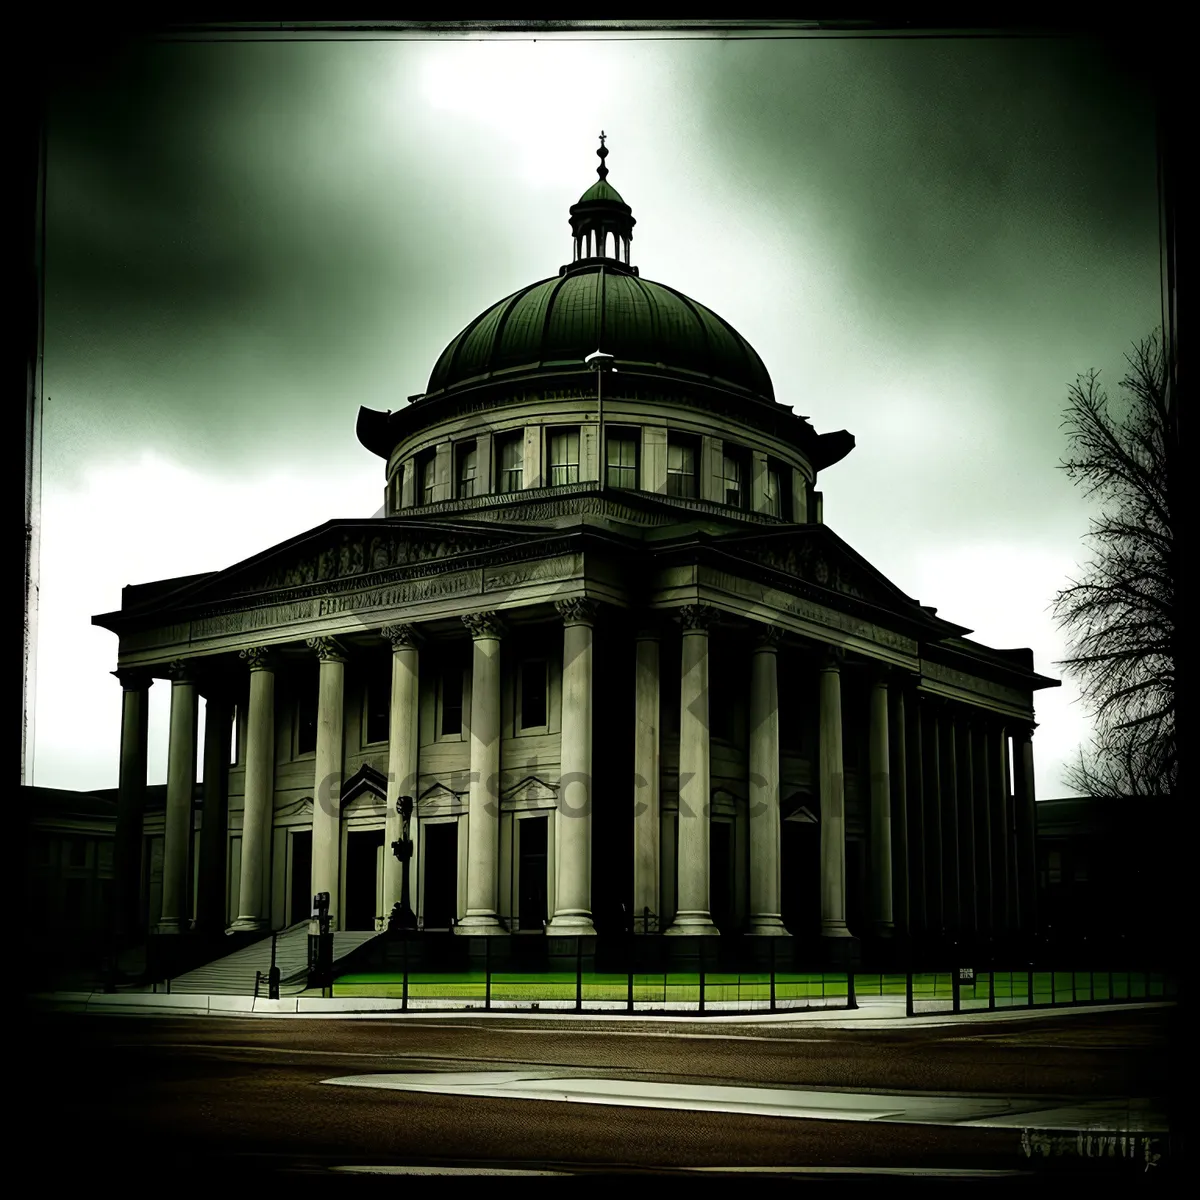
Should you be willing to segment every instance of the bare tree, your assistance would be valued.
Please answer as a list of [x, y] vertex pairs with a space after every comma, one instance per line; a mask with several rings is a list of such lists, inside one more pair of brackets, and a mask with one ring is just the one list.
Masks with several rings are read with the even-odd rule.
[[1062, 465], [1069, 477], [1099, 501], [1100, 515], [1092, 520], [1088, 538], [1094, 553], [1081, 575], [1054, 598], [1055, 617], [1068, 636], [1069, 657], [1061, 664], [1080, 678], [1083, 701], [1092, 709], [1096, 723], [1093, 743], [1068, 774], [1070, 784], [1088, 796], [1166, 796], [1174, 792], [1177, 768], [1175, 683], [1177, 648], [1177, 514], [1172, 507], [1173, 426], [1167, 391], [1167, 365], [1160, 334], [1156, 333], [1139, 342], [1127, 357], [1129, 368], [1120, 385], [1126, 403], [1112, 405], [1094, 370], [1081, 375], [1072, 387], [1063, 424], [1068, 433], [1069, 452]]

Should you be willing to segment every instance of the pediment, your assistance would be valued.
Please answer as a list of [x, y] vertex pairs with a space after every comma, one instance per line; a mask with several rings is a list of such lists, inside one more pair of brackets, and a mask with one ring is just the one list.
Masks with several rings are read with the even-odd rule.
[[450, 809], [466, 803], [467, 791], [457, 791], [439, 781], [436, 781], [418, 796], [417, 803], [419, 809]]
[[557, 786], [549, 783], [539, 777], [531, 775], [523, 778], [503, 791], [501, 795], [502, 804], [506, 807], [542, 807], [556, 803], [558, 792]]
[[798, 580], [809, 588], [846, 597], [927, 625], [934, 624], [948, 632], [959, 628], [934, 617], [913, 598], [907, 595], [825, 525], [760, 534], [740, 535], [718, 539], [714, 543], [725, 556], [743, 561]]
[[386, 805], [387, 789], [387, 776], [369, 763], [364, 763], [360, 768], [344, 781], [341, 791], [341, 800], [344, 807], [359, 801], [358, 807], [373, 807], [381, 804]]

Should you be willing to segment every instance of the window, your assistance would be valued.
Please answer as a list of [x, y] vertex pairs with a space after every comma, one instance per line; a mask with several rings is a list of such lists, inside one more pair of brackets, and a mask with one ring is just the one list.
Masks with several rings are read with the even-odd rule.
[[607, 432], [606, 467], [606, 487], [635, 489], [637, 485], [637, 431], [626, 429], [612, 429]]
[[316, 680], [306, 679], [300, 690], [297, 706], [297, 755], [303, 755], [315, 752], [317, 727], [317, 704], [318, 700]]
[[501, 493], [509, 493], [521, 490], [523, 486], [524, 442], [523, 431], [497, 439], [497, 491]]
[[389, 486], [388, 500], [391, 511], [399, 511], [402, 505], [403, 493], [403, 465], [396, 470], [391, 478]]
[[765, 480], [765, 511], [770, 515], [778, 517], [783, 516], [782, 497], [782, 479], [780, 470], [774, 463], [768, 463]]
[[436, 452], [428, 451], [418, 461], [418, 481], [420, 488], [420, 503], [427, 504], [434, 503], [436, 496]]
[[367, 744], [388, 742], [390, 738], [390, 706], [391, 676], [385, 664], [374, 667], [367, 681], [365, 700], [365, 740]]
[[476, 494], [477, 464], [477, 444], [473, 441], [459, 445], [456, 450], [457, 458], [456, 478], [457, 482], [457, 494], [459, 498], [471, 497]]
[[732, 448], [726, 448], [723, 457], [723, 492], [724, 504], [741, 509], [747, 507], [748, 491], [748, 474], [747, 465], [744, 455]]
[[548, 665], [546, 659], [530, 659], [521, 663], [518, 685], [518, 728], [523, 731], [545, 729], [548, 724]]
[[463, 726], [464, 670], [460, 662], [455, 661], [447, 664], [442, 669], [439, 680], [438, 717], [438, 737], [455, 737], [461, 735]]
[[549, 444], [550, 486], [579, 483], [580, 438], [579, 428], [552, 431]]
[[669, 435], [667, 450], [667, 495], [677, 497], [695, 498], [697, 494], [697, 480], [696, 467], [697, 457], [696, 448], [693, 442]]

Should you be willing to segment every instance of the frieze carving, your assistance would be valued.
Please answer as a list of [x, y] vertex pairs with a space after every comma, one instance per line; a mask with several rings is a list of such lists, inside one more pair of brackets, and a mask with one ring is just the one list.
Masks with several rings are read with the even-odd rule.
[[331, 637], [316, 637], [306, 639], [307, 646], [314, 651], [321, 662], [334, 662], [345, 663], [348, 656], [343, 646], [335, 639]]
[[464, 614], [461, 619], [473, 638], [500, 638], [504, 632], [504, 626], [497, 613], [493, 611]]
[[568, 556], [547, 560], [540, 560], [524, 565], [518, 565], [498, 571], [485, 573], [483, 591], [507, 590], [531, 583], [559, 581], [574, 574], [576, 564], [573, 557]]
[[1030, 703], [1030, 696], [1020, 690], [987, 680], [963, 671], [958, 670], [930, 661], [922, 661], [921, 668], [923, 675], [932, 680], [992, 698], [1017, 707], [1028, 708]]
[[405, 624], [384, 626], [380, 631], [381, 636], [392, 645], [393, 650], [416, 648], [420, 645], [423, 639], [414, 626]]
[[318, 616], [324, 617], [361, 609], [392, 607], [450, 596], [476, 593], [481, 590], [478, 571], [437, 577], [341, 595], [323, 597], [318, 604]]
[[571, 598], [555, 602], [555, 608], [565, 625], [585, 624], [590, 625], [594, 623], [599, 611], [599, 606], [596, 601], [585, 598]]
[[684, 605], [678, 611], [678, 618], [684, 632], [706, 632], [716, 620], [718, 615], [716, 609], [707, 605]]
[[847, 633], [911, 656], [917, 654], [917, 643], [913, 639], [862, 619], [793, 594], [766, 587], [727, 572], [706, 572], [702, 579], [725, 591], [773, 607], [802, 619]]
[[272, 666], [272, 655], [270, 649], [266, 647], [250, 647], [239, 651], [239, 657], [248, 664], [250, 671], [269, 670]]
[[882, 590], [877, 587], [871, 587], [847, 564], [828, 560], [822, 551], [803, 539], [782, 545], [738, 548], [734, 553], [768, 568], [861, 600], [883, 599]]

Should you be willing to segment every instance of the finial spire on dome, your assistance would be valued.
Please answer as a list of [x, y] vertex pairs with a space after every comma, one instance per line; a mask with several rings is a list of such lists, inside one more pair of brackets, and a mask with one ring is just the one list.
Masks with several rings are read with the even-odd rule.
[[598, 259], [609, 259], [625, 267], [630, 267], [630, 245], [634, 221], [631, 210], [619, 194], [606, 180], [609, 173], [605, 160], [609, 153], [606, 143], [607, 134], [602, 130], [599, 135], [600, 145], [596, 152], [600, 160], [597, 172], [599, 177], [570, 210], [575, 246], [574, 260], [592, 262]]

